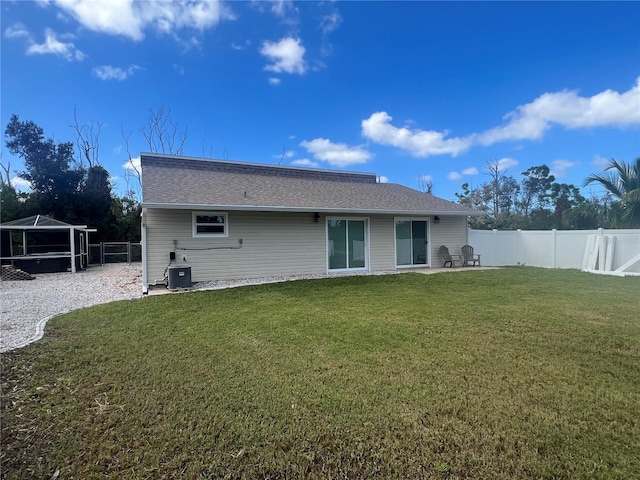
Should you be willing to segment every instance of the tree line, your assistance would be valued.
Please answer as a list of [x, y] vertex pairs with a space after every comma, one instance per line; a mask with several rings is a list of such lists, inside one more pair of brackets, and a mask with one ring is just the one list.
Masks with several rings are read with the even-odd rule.
[[462, 184], [462, 192], [455, 193], [459, 203], [487, 213], [482, 217], [471, 217], [470, 227], [480, 229], [500, 229], [504, 230], [521, 229], [546, 230], [553, 229], [636, 228], [640, 228], [640, 156], [633, 162], [627, 163], [613, 159], [603, 172], [590, 175], [582, 186], [599, 185], [605, 193], [600, 196], [585, 197], [575, 185], [557, 182], [547, 165], [534, 166], [523, 172], [520, 182], [500, 168], [498, 161], [487, 162], [484, 172], [489, 180], [476, 187], [471, 187], [468, 183]]
[[[58, 142], [46, 137], [43, 129], [33, 121], [21, 120], [18, 115], [13, 114], [5, 129], [5, 143], [9, 152], [23, 160], [25, 170], [14, 173], [30, 183], [30, 192], [17, 191], [11, 182], [11, 164], [0, 161], [0, 221], [4, 222], [39, 214], [46, 215], [69, 224], [82, 225], [97, 229], [97, 233], [92, 234], [92, 242], [127, 241], [140, 242], [140, 222], [141, 206], [138, 198], [141, 185], [141, 172], [136, 169], [129, 146], [132, 132], [121, 131], [130, 167], [125, 170], [126, 191], [124, 195], [117, 194], [112, 184], [110, 174], [100, 163], [100, 136], [102, 123], [79, 124], [74, 108], [74, 123], [70, 125], [74, 133], [74, 141]], [[155, 110], [150, 108], [146, 125], [137, 130], [148, 145], [148, 151], [153, 152], [181, 155], [187, 138], [187, 130], [172, 119], [170, 110], [162, 106]]]
[[[24, 121], [14, 114], [5, 128], [5, 143], [9, 152], [23, 160], [25, 169], [17, 174], [32, 185], [30, 192], [18, 192], [11, 183], [10, 163], [2, 163], [2, 173], [0, 177], [0, 220], [4, 222], [39, 214], [46, 215], [69, 224], [82, 225], [98, 229], [92, 236], [92, 241], [140, 241], [140, 205], [133, 191], [120, 196], [114, 192], [109, 173], [100, 163], [98, 155], [99, 143], [99, 125], [79, 126], [76, 121], [76, 142], [58, 142], [46, 137], [42, 128], [32, 121]], [[79, 156], [73, 155], [77, 146]]]

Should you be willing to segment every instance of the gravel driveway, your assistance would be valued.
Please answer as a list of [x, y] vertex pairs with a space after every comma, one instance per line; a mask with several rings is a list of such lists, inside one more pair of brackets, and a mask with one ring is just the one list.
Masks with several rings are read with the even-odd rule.
[[96, 266], [75, 274], [67, 273], [36, 274], [36, 280], [4, 281], [0, 282], [0, 353], [24, 346], [41, 338], [46, 321], [54, 316], [84, 307], [126, 299], [140, 298], [142, 294], [141, 268], [139, 264], [113, 264], [102, 266]]

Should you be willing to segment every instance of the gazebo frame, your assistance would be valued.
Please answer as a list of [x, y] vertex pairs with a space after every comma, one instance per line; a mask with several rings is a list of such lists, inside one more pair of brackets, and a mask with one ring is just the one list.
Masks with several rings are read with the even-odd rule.
[[[43, 215], [37, 215], [0, 224], [0, 234], [7, 230], [9, 234], [9, 255], [0, 257], [3, 263], [10, 260], [13, 265], [13, 261], [39, 261], [51, 259], [63, 259], [68, 258], [70, 262], [71, 273], [77, 273], [76, 259], [80, 265], [88, 265], [89, 239], [89, 233], [94, 233], [98, 230], [89, 228], [85, 225], [71, 225]], [[51, 232], [54, 231], [67, 231], [69, 235], [69, 251], [54, 251], [42, 253], [29, 253], [27, 240], [28, 233], [39, 232]], [[14, 254], [13, 241], [10, 233], [15, 231], [22, 232], [22, 254]], [[78, 240], [76, 242], [76, 233], [79, 233]], [[7, 253], [4, 247], [1, 252]], [[3, 242], [6, 237], [2, 234]]]

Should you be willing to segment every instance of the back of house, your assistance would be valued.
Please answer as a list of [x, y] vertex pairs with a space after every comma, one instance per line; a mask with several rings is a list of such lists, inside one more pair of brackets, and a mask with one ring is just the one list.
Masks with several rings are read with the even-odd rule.
[[142, 206], [143, 285], [145, 294], [150, 284], [164, 280], [168, 266], [189, 265], [193, 282], [270, 276], [385, 271], [439, 265], [438, 248], [443, 244], [457, 250], [467, 242], [467, 217], [478, 213], [466, 207], [398, 184], [378, 182], [376, 174], [325, 170], [214, 160], [143, 152], [141, 156], [143, 197]]

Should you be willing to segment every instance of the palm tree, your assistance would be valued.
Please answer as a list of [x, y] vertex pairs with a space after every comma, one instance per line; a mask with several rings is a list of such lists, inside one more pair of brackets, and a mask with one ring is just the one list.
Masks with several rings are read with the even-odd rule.
[[[640, 228], [640, 157], [637, 157], [634, 162], [628, 164], [624, 162], [613, 159], [604, 171], [598, 174], [591, 174], [585, 181], [583, 185], [598, 184], [606, 190], [608, 194], [615, 200], [611, 206], [599, 205], [600, 209], [607, 209], [606, 216], [611, 222], [610, 226], [616, 228]], [[593, 211], [594, 204], [580, 210], [586, 210], [575, 213], [581, 216], [598, 213], [602, 216], [603, 211], [597, 212]]]

